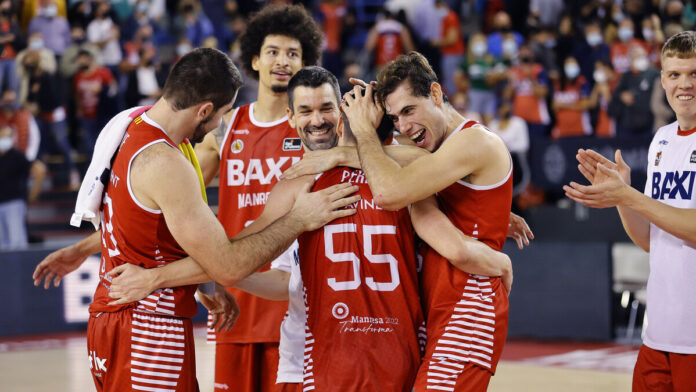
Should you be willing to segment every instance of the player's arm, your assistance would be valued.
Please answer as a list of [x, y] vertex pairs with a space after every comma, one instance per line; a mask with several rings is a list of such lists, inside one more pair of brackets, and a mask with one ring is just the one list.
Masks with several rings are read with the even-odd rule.
[[101, 229], [73, 245], [54, 251], [43, 259], [37, 266], [33, 273], [34, 285], [37, 286], [44, 280], [44, 288], [48, 289], [53, 281], [54, 286], [58, 287], [63, 277], [78, 268], [89, 256], [100, 252], [101, 242]]
[[432, 196], [413, 204], [410, 211], [412, 223], [418, 236], [453, 265], [463, 271], [473, 274], [489, 276], [495, 276], [512, 275], [512, 267], [510, 259], [506, 254], [494, 250], [487, 245], [466, 235], [454, 226], [449, 219], [438, 207], [436, 197]]
[[300, 233], [320, 227], [334, 219], [355, 213], [354, 209], [341, 208], [357, 200], [357, 196], [346, 197], [355, 192], [357, 188], [349, 185], [330, 188], [319, 192], [309, 193], [310, 183], [300, 192], [292, 209], [263, 230], [238, 240], [228, 240], [223, 228], [201, 197], [195, 173], [181, 154], [161, 143], [149, 148], [135, 158], [131, 171], [132, 187], [137, 198], [142, 189], [143, 203], [155, 204], [161, 209], [170, 231], [176, 240], [189, 255], [200, 264], [208, 275], [216, 281], [226, 286], [231, 286], [281, 254]]
[[288, 288], [290, 273], [277, 269], [270, 269], [270, 270], [255, 273], [240, 281], [235, 284], [235, 288], [237, 288], [259, 297], [269, 300], [282, 301], [288, 300]]

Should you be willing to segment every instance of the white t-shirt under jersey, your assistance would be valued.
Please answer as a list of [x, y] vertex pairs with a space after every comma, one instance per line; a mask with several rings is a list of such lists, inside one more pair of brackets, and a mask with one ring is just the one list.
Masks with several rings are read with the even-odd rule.
[[[651, 224], [650, 229], [650, 272], [647, 290], [647, 312], [648, 324], [644, 343], [652, 349], [685, 354], [696, 354], [696, 243], [684, 241]], [[658, 129], [650, 146], [648, 156], [647, 179], [644, 193], [648, 196], [676, 208], [696, 209], [696, 196], [694, 192], [696, 180], [696, 132], [678, 132], [678, 126], [676, 122]]]
[[306, 316], [303, 295], [303, 286], [298, 257], [298, 244], [295, 240], [288, 249], [271, 264], [271, 268], [290, 273], [288, 311], [280, 327], [279, 360], [276, 383], [301, 383], [303, 379], [304, 345], [305, 338], [304, 331]]

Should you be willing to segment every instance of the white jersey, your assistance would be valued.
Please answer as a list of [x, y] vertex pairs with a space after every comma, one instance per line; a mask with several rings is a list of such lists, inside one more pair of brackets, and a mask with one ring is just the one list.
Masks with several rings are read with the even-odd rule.
[[303, 380], [304, 346], [305, 337], [304, 328], [306, 316], [303, 294], [303, 287], [298, 254], [298, 244], [296, 239], [288, 249], [271, 264], [271, 268], [290, 273], [288, 288], [289, 292], [288, 311], [280, 327], [279, 359], [276, 383], [301, 383]]
[[[648, 347], [657, 350], [686, 354], [696, 354], [696, 243], [684, 241], [651, 224], [650, 229], [650, 272], [647, 291], [647, 311], [648, 325], [644, 342]], [[646, 195], [675, 208], [696, 209], [696, 196], [694, 190], [696, 179], [696, 131], [679, 131], [677, 122], [660, 128], [656, 133], [649, 148], [647, 175], [645, 190]]]

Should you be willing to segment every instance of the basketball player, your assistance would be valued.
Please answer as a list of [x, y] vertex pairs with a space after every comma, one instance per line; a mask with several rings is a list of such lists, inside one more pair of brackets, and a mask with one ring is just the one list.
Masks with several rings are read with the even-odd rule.
[[696, 31], [685, 31], [672, 36], [663, 46], [661, 56], [661, 81], [669, 104], [676, 114], [677, 121], [658, 129], [649, 148], [647, 178], [643, 195], [630, 186], [630, 169], [623, 159], [620, 150], [615, 151], [615, 163], [591, 150], [579, 150], [577, 157], [581, 173], [592, 183], [588, 187], [573, 182], [563, 187], [568, 197], [587, 206], [597, 208], [617, 207], [625, 230], [635, 244], [650, 254], [650, 273], [647, 289], [647, 329], [633, 374], [633, 391], [640, 392], [694, 391], [696, 387], [696, 316], [694, 310], [696, 294], [696, 229], [696, 199], [694, 195], [696, 155]]
[[[371, 98], [372, 85], [364, 96], [345, 95], [342, 107], [348, 117], [357, 140], [360, 162], [377, 204], [384, 209], [394, 210], [437, 193], [439, 205], [458, 229], [497, 250], [502, 248], [507, 233], [512, 193], [510, 156], [501, 140], [482, 126], [461, 116], [444, 98], [441, 87], [426, 59], [414, 51], [387, 65], [378, 75], [376, 94], [398, 131], [412, 139], [416, 145], [432, 152], [403, 167], [386, 155], [374, 133], [375, 126], [382, 117], [382, 109]], [[507, 329], [508, 299], [509, 284], [501, 284], [501, 277], [489, 277], [474, 264], [461, 271], [433, 249], [426, 249], [421, 281], [424, 310], [427, 315], [427, 340], [426, 353], [415, 384], [416, 392], [428, 389], [481, 391], [486, 389], [500, 357]], [[415, 216], [421, 213], [417, 205], [411, 211]]]
[[[150, 109], [133, 120], [115, 157], [102, 201], [102, 260], [99, 283], [90, 310], [87, 343], [91, 369], [97, 390], [150, 390], [163, 387], [177, 391], [197, 390], [191, 318], [197, 309], [193, 295], [196, 286], [181, 286], [157, 290], [141, 301], [128, 305], [109, 305], [110, 270], [127, 262], [155, 269], [188, 254], [198, 260], [205, 273], [228, 285], [240, 280], [277, 256], [303, 231], [312, 230], [336, 218], [348, 215], [355, 211], [336, 209], [356, 201], [357, 197], [340, 199], [353, 189], [347, 187], [316, 193], [301, 193], [291, 211], [262, 232], [231, 242], [204, 201], [195, 171], [176, 146], [186, 138], [200, 140], [219, 124], [224, 113], [231, 110], [235, 95], [241, 84], [241, 75], [226, 55], [216, 49], [197, 49], [180, 59], [172, 70], [165, 85], [162, 98]], [[262, 251], [260, 244], [268, 244]]]

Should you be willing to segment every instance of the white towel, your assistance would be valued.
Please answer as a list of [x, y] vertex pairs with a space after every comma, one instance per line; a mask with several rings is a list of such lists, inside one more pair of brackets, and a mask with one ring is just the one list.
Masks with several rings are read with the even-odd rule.
[[104, 188], [101, 178], [105, 171], [111, 170], [111, 159], [121, 144], [126, 131], [133, 119], [149, 109], [149, 107], [136, 107], [122, 111], [111, 119], [102, 130], [97, 139], [94, 150], [93, 156], [78, 193], [75, 209], [70, 221], [71, 226], [80, 227], [82, 220], [90, 221], [98, 231], [100, 223], [100, 209]]

